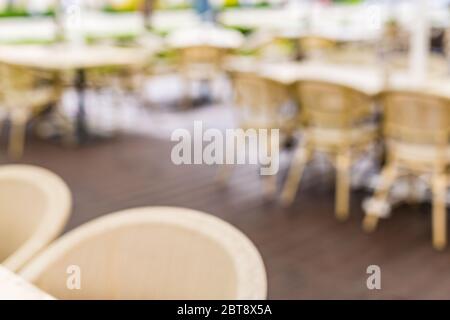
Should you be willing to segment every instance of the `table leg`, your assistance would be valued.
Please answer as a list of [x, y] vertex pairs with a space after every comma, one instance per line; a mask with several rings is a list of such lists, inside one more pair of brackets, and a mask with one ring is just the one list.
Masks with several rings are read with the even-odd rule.
[[212, 95], [211, 89], [212, 83], [213, 80], [201, 80], [200, 85], [200, 91], [199, 104], [202, 105], [212, 103], [213, 100]]
[[76, 119], [76, 131], [77, 139], [81, 142], [86, 141], [89, 136], [86, 120], [85, 102], [86, 80], [85, 69], [78, 69], [76, 72], [75, 86], [78, 98], [78, 109]]

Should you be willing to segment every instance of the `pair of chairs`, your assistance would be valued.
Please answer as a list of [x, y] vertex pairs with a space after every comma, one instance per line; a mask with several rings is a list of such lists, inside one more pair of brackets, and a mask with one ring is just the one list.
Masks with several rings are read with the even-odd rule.
[[[336, 205], [336, 216], [343, 221], [348, 217], [349, 205], [350, 171], [352, 165], [364, 151], [371, 147], [377, 136], [377, 130], [370, 120], [374, 112], [370, 97], [350, 88], [329, 83], [310, 81], [301, 81], [292, 88], [298, 98], [301, 111], [289, 103], [291, 91], [283, 85], [274, 81], [263, 78], [254, 73], [234, 72], [231, 76], [235, 90], [235, 104], [237, 108], [238, 124], [244, 129], [257, 128], [280, 129], [282, 139], [289, 139], [300, 126], [302, 130], [302, 139], [294, 155], [289, 173], [281, 195], [281, 201], [288, 206], [294, 199], [305, 166], [312, 160], [314, 153], [319, 152], [327, 154], [337, 169]], [[265, 189], [273, 195], [276, 190], [276, 176], [270, 176], [265, 179], [271, 184]]]
[[[363, 156], [380, 141], [380, 130], [375, 121], [377, 112], [376, 101], [382, 104], [383, 126], [383, 140], [386, 146], [387, 161], [382, 171], [380, 181], [372, 198], [365, 202], [366, 216], [362, 225], [366, 231], [374, 230], [380, 217], [388, 216], [390, 205], [389, 194], [392, 186], [401, 176], [411, 175], [425, 179], [431, 186], [433, 209], [433, 245], [437, 250], [446, 246], [446, 193], [448, 185], [447, 171], [450, 160], [448, 149], [448, 143], [450, 124], [450, 100], [423, 93], [400, 91], [387, 91], [375, 98], [351, 88], [331, 83], [315, 81], [299, 81], [292, 88], [300, 107], [297, 114], [292, 113], [289, 118], [283, 117], [283, 106], [288, 99], [289, 92], [278, 90], [276, 95], [270, 89], [281, 85], [250, 73], [235, 73], [232, 77], [234, 84], [238, 114], [245, 114], [239, 120], [240, 126], [246, 128], [278, 128], [288, 136], [297, 128], [302, 132], [302, 137], [294, 153], [286, 181], [281, 194], [281, 201], [285, 206], [293, 203], [304, 169], [316, 153], [326, 154], [336, 168], [335, 213], [338, 220], [345, 220], [349, 217], [350, 183], [351, 170], [354, 163]], [[248, 77], [260, 85], [258, 91], [251, 86]]]
[[[62, 180], [54, 174], [44, 169], [21, 165], [12, 165], [0, 167], [0, 263], [55, 297], [63, 299], [265, 299], [267, 289], [265, 269], [260, 255], [249, 239], [234, 227], [213, 216], [187, 209], [163, 207], [154, 207], [131, 209], [101, 217], [69, 232], [45, 248], [62, 230], [70, 215], [71, 205], [70, 191]], [[79, 286], [70, 286], [71, 276], [79, 276]]]

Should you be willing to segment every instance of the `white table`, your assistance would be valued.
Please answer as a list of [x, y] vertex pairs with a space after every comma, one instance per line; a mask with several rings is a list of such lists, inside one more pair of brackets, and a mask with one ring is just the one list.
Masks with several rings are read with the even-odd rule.
[[55, 23], [48, 16], [43, 18], [4, 18], [0, 19], [0, 43], [12, 43], [25, 41], [49, 42], [54, 40], [56, 31]]
[[380, 69], [373, 66], [366, 67], [358, 65], [352, 65], [334, 64], [318, 62], [259, 62], [253, 58], [241, 57], [235, 57], [226, 61], [225, 67], [228, 71], [241, 72], [253, 72], [264, 78], [289, 86], [293, 84], [297, 81], [304, 80], [327, 81], [348, 86], [362, 91], [370, 95], [374, 95], [379, 92], [383, 84], [383, 75]]
[[144, 64], [151, 54], [147, 50], [135, 48], [126, 48], [111, 46], [82, 46], [60, 45], [2, 45], [0, 48], [0, 62], [32, 68], [57, 71], [60, 70], [68, 70], [83, 69], [107, 66], [124, 66]]
[[307, 80], [326, 81], [344, 85], [357, 89], [369, 95], [377, 95], [386, 88], [402, 90], [415, 90], [427, 93], [439, 95], [450, 99], [450, 76], [431, 76], [420, 83], [414, 82], [411, 76], [405, 71], [401, 71], [393, 72], [389, 77], [386, 83], [384, 74], [381, 67], [373, 66], [352, 65], [323, 63], [317, 62], [289, 62], [287, 63], [270, 63], [258, 65], [257, 73], [263, 77], [273, 80], [286, 85], [290, 85], [299, 80]]
[[175, 31], [168, 36], [167, 43], [171, 47], [177, 49], [195, 46], [209, 46], [226, 49], [235, 49], [240, 47], [244, 41], [244, 37], [237, 31], [224, 28], [213, 25], [211, 24], [205, 23], [196, 27], [186, 28]]
[[[145, 29], [142, 14], [138, 12], [114, 14], [89, 10], [83, 13], [82, 25], [79, 31], [84, 35], [95, 38], [104, 38], [125, 35], [139, 36], [145, 33]], [[55, 38], [56, 30], [56, 26], [52, 18], [48, 17], [19, 17], [15, 18], [0, 18], [0, 43], [33, 42], [52, 42]], [[200, 20], [193, 10], [177, 10], [171, 11], [159, 10], [154, 12], [151, 18], [153, 28], [158, 31], [167, 32], [183, 28], [192, 27], [199, 24]]]
[[303, 11], [299, 10], [292, 10], [281, 8], [282, 9], [243, 8], [238, 9], [227, 9], [219, 14], [218, 21], [224, 25], [232, 27], [240, 27], [254, 29], [265, 28], [263, 29], [274, 30], [290, 28], [297, 28], [301, 26], [301, 20]]
[[276, 34], [277, 38], [292, 40], [297, 40], [303, 37], [316, 37], [320, 38], [329, 39], [336, 42], [343, 43], [372, 43], [376, 41], [381, 36], [380, 32], [372, 30], [367, 30], [355, 28], [343, 28], [339, 29], [327, 26], [328, 27], [318, 28], [313, 30], [305, 31], [307, 30], [284, 29], [279, 30]]
[[[349, 38], [354, 39], [365, 35], [361, 30], [367, 31], [380, 32], [382, 24], [390, 17], [389, 5], [377, 4], [378, 3], [354, 5], [319, 5], [312, 9], [300, 3], [294, 6], [272, 9], [253, 9], [249, 8], [229, 9], [219, 13], [219, 21], [225, 25], [253, 28], [263, 28], [271, 30], [278, 30], [288, 34], [305, 31], [305, 24], [317, 31], [312, 33], [326, 34], [341, 39]], [[83, 33], [93, 37], [102, 37], [119, 35], [124, 33], [138, 35], [144, 31], [142, 16], [139, 12], [113, 14], [86, 10], [83, 14], [84, 20]], [[54, 39], [55, 31], [55, 25], [52, 18], [46, 17], [33, 18], [29, 17], [26, 18], [0, 18], [0, 42], [19, 41], [50, 41]], [[184, 10], [156, 10], [151, 17], [152, 27], [156, 30], [167, 32], [197, 26], [201, 23], [197, 14], [191, 9]], [[410, 3], [393, 4], [393, 12], [400, 22], [408, 28], [414, 21]], [[448, 27], [450, 23], [450, 12], [441, 8], [431, 8], [430, 17], [432, 25], [438, 27]], [[310, 18], [309, 22], [304, 21], [306, 17]]]
[[[392, 13], [397, 18], [402, 25], [408, 28], [414, 23], [414, 4], [410, 1], [394, 2], [390, 4], [369, 1], [365, 3], [348, 5], [323, 5], [318, 2], [312, 5], [306, 3], [297, 3], [292, 6], [287, 6], [279, 8], [255, 9], [250, 8], [230, 9], [220, 13], [219, 17], [219, 21], [228, 26], [237, 26], [251, 28], [263, 28], [273, 30], [308, 27], [314, 29], [323, 26], [330, 30], [335, 29], [339, 30], [350, 29], [381, 31], [384, 23], [391, 18]], [[444, 8], [432, 6], [429, 11], [432, 26], [441, 27], [445, 27], [449, 25], [450, 21], [450, 12]]]
[[0, 265], [0, 300], [51, 300], [55, 299], [55, 298], [37, 288], [30, 283], [21, 278], [17, 275], [8, 270]]
[[85, 102], [86, 78], [85, 71], [90, 68], [109, 67], [125, 67], [140, 66], [146, 63], [147, 59], [154, 53], [142, 48], [124, 48], [112, 46], [81, 46], [59, 45], [9, 45], [7, 46], [0, 46], [0, 62], [29, 68], [45, 70], [56, 72], [69, 71], [75, 71], [75, 81], [74, 81], [78, 96], [77, 131], [77, 136], [80, 142], [87, 140], [90, 136], [86, 125]]
[[315, 62], [296, 63], [296, 62], [279, 63], [263, 65], [260, 66], [259, 74], [264, 77], [287, 85], [292, 84], [297, 81], [304, 80], [327, 81], [348, 86], [362, 91], [370, 95], [373, 95], [378, 93], [383, 84], [382, 79], [382, 74], [379, 68], [371, 67], [366, 67], [350, 65], [337, 65]]

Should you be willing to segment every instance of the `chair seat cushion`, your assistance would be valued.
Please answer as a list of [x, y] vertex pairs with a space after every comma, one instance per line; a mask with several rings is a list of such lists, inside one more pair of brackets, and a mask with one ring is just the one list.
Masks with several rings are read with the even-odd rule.
[[434, 145], [424, 144], [419, 144], [407, 143], [392, 141], [388, 141], [387, 144], [390, 150], [394, 151], [394, 154], [398, 157], [402, 159], [409, 159], [413, 161], [428, 162], [435, 162], [438, 158], [442, 156], [446, 161], [450, 161], [450, 147], [442, 148]]
[[337, 146], [342, 145], [347, 143], [348, 139], [350, 139], [350, 145], [353, 146], [365, 144], [372, 141], [376, 139], [378, 133], [377, 126], [371, 124], [355, 127], [349, 130], [321, 128], [317, 127], [312, 127], [307, 129], [306, 133], [309, 140], [315, 144], [327, 146]]
[[296, 118], [274, 119], [257, 118], [241, 122], [241, 126], [246, 129], [251, 129], [249, 128], [258, 129], [280, 129], [280, 131], [292, 131], [295, 127], [298, 122]]
[[297, 129], [299, 125], [299, 116], [296, 109], [289, 105], [284, 106], [277, 113], [260, 111], [261, 112], [253, 112], [250, 110], [244, 108], [240, 109], [238, 107], [235, 111], [235, 116], [240, 127], [247, 129], [278, 129], [282, 132], [291, 133]]

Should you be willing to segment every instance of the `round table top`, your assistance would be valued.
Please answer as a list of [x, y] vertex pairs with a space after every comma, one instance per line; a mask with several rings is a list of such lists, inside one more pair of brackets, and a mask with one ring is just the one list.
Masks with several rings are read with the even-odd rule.
[[[293, 2], [283, 7], [275, 8], [250, 8], [228, 9], [220, 13], [219, 17], [219, 21], [225, 25], [253, 28], [279, 29], [301, 27], [305, 25], [305, 21], [309, 26], [322, 25], [329, 25], [336, 29], [345, 28], [367, 29], [368, 28], [381, 30], [384, 23], [390, 19], [393, 14], [401, 24], [407, 27], [413, 24], [415, 19], [414, 10], [414, 3], [411, 1], [401, 1], [388, 3], [381, 1], [368, 1], [364, 3], [347, 5], [337, 4], [327, 4], [311, 2]], [[450, 23], [450, 12], [443, 5], [437, 6], [430, 5], [429, 10], [429, 14], [432, 26], [439, 27], [448, 27]]]
[[55, 23], [49, 18], [2, 18], [0, 21], [0, 43], [13, 43], [30, 41], [39, 42], [51, 42], [55, 37]]
[[56, 70], [67, 70], [82, 69], [109, 66], [126, 66], [137, 65], [145, 63], [151, 54], [149, 51], [141, 48], [126, 48], [113, 46], [93, 45], [82, 45], [78, 46], [72, 45], [63, 44], [59, 45], [6, 45], [0, 46], [0, 62], [15, 65], [39, 69]]
[[369, 29], [347, 28], [337, 28], [330, 26], [326, 26], [321, 28], [317, 28], [313, 30], [305, 31], [307, 30], [283, 29], [279, 30], [276, 34], [277, 38], [281, 38], [295, 40], [304, 37], [315, 37], [327, 39], [337, 42], [345, 43], [356, 42], [371, 42], [375, 41], [380, 38], [380, 33], [376, 30]]
[[[145, 33], [145, 29], [143, 19], [141, 14], [136, 12], [128, 13], [112, 14], [101, 12], [93, 12], [89, 11], [84, 13], [81, 27], [79, 31], [84, 35], [95, 38], [103, 38], [114, 37], [124, 35], [138, 36]], [[16, 17], [14, 18], [0, 18], [0, 43], [17, 43], [30, 42], [37, 43], [54, 41], [56, 32], [56, 26], [52, 18], [48, 17]], [[158, 31], [166, 32], [188, 27], [192, 27], [200, 24], [199, 19], [193, 10], [181, 10], [171, 11], [157, 10], [152, 17], [152, 28]]]
[[262, 77], [288, 86], [302, 80], [325, 81], [347, 86], [363, 92], [369, 95], [377, 95], [387, 88], [398, 90], [410, 90], [433, 94], [450, 99], [450, 74], [431, 74], [425, 79], [419, 81], [406, 70], [395, 70], [391, 72], [386, 83], [386, 77], [381, 67], [376, 65], [342, 64], [336, 64], [325, 62], [316, 61], [302, 62], [259, 62], [254, 59], [248, 58], [232, 58], [227, 61], [225, 66], [228, 71], [235, 72], [252, 72], [257, 74]]
[[239, 47], [244, 43], [244, 38], [238, 31], [227, 29], [206, 23], [199, 26], [177, 30], [170, 34], [167, 39], [167, 44], [173, 48], [182, 48], [196, 46], [210, 46], [227, 49], [234, 49]]

